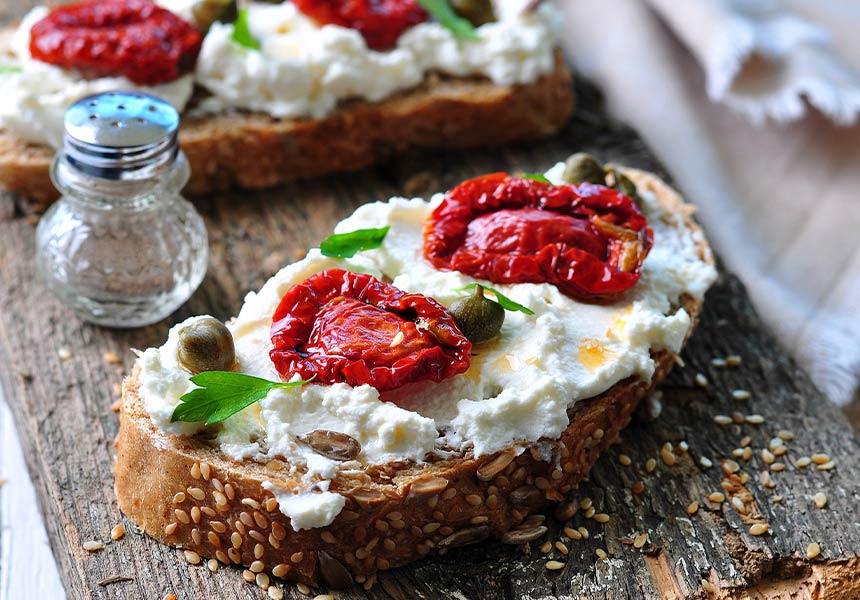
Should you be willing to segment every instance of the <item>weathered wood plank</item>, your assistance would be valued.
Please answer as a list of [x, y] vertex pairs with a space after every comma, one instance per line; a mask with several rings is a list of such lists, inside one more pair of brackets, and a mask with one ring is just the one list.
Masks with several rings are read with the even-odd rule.
[[[602, 458], [579, 494], [613, 517], [605, 526], [577, 515], [572, 524], [587, 527], [591, 539], [567, 542], [571, 553], [562, 572], [548, 573], [536, 545], [526, 550], [491, 543], [458, 551], [386, 574], [371, 591], [352, 590], [342, 598], [629, 598], [704, 597], [701, 581], [704, 576], [729, 597], [812, 597], [812, 591], [834, 589], [830, 597], [860, 596], [856, 557], [860, 554], [860, 523], [853, 510], [860, 499], [859, 445], [840, 413], [829, 405], [763, 329], [738, 281], [725, 275], [709, 296], [701, 326], [684, 355], [688, 367], [676, 370], [663, 389], [664, 415], [656, 422], [631, 426], [622, 444]], [[660, 170], [636, 135], [607, 119], [595, 91], [580, 81], [578, 116], [561, 134], [549, 140], [496, 151], [404, 156], [368, 172], [296, 184], [270, 192], [228, 195], [197, 200], [211, 233], [211, 263], [205, 283], [185, 307], [163, 324], [132, 331], [112, 331], [82, 324], [50, 296], [34, 275], [32, 222], [13, 213], [0, 223], [0, 371], [21, 436], [53, 548], [70, 598], [160, 599], [170, 591], [180, 598], [264, 598], [260, 591], [242, 581], [237, 570], [224, 568], [217, 574], [185, 565], [173, 551], [133, 532], [94, 556], [80, 548], [87, 539], [107, 540], [111, 527], [122, 520], [112, 492], [112, 442], [119, 422], [110, 410], [116, 385], [134, 360], [127, 348], [160, 344], [170, 324], [192, 314], [209, 313], [224, 319], [237, 311], [246, 292], [329, 233], [333, 224], [361, 203], [408, 192], [421, 194], [446, 188], [466, 177], [498, 169], [533, 171], [546, 168], [572, 151], [588, 149], [610, 160]], [[745, 434], [751, 436], [755, 457], [740, 464], [752, 476], [747, 488], [772, 534], [753, 538], [743, 517], [726, 503], [716, 506], [703, 499], [721, 488], [720, 468], [698, 469], [699, 457], [727, 458]], [[794, 431], [785, 472], [774, 474], [775, 490], [759, 485], [760, 450], [782, 428]], [[643, 467], [666, 441], [690, 444], [673, 467], [661, 462], [651, 475]], [[827, 472], [792, 467], [797, 457], [827, 451], [838, 467]], [[717, 426], [711, 417], [733, 412], [764, 415], [765, 424]], [[714, 368], [709, 359], [735, 353], [744, 356], [741, 368]], [[651, 537], [643, 553], [624, 542], [643, 530]], [[803, 558], [810, 541], [821, 543], [822, 557], [812, 563]], [[816, 509], [809, 498], [820, 489], [829, 495], [828, 509]], [[134, 580], [100, 587], [97, 583], [115, 575], [130, 575]], [[120, 367], [103, 361], [105, 351], [118, 352], [126, 363]], [[732, 400], [730, 390], [743, 388], [754, 393], [748, 401]], [[693, 382], [699, 371], [713, 383], [706, 391]], [[686, 506], [695, 499], [703, 505], [695, 516], [687, 515]], [[631, 467], [618, 464], [618, 451], [633, 457]], [[841, 576], [854, 588], [831, 588]], [[0, 1], [0, 18], [8, 14], [10, 3]], [[58, 357], [61, 347], [72, 351], [69, 361]], [[630, 491], [637, 480], [645, 487], [640, 495]], [[596, 549], [608, 551], [608, 560], [597, 560]], [[558, 524], [553, 525], [552, 540], [558, 539]], [[302, 597], [293, 587], [287, 595]]]

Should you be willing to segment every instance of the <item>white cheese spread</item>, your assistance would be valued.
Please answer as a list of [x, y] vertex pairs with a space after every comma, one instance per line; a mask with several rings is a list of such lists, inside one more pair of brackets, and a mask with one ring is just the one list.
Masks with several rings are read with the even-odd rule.
[[[0, 97], [0, 127], [27, 141], [60, 146], [64, 111], [70, 104], [85, 96], [110, 90], [140, 90], [163, 98], [181, 111], [185, 109], [196, 83], [212, 94], [195, 109], [198, 114], [240, 109], [264, 112], [277, 118], [324, 117], [342, 100], [357, 98], [378, 102], [397, 92], [417, 86], [431, 70], [458, 76], [483, 75], [499, 85], [528, 84], [554, 69], [554, 55], [560, 19], [558, 9], [545, 2], [537, 10], [523, 14], [521, 1], [498, 1], [498, 21], [477, 27], [478, 40], [461, 40], [437, 22], [425, 22], [409, 29], [401, 36], [395, 48], [381, 52], [370, 50], [357, 30], [331, 25], [320, 27], [289, 2], [277, 4], [250, 1], [247, 5], [250, 31], [261, 43], [260, 51], [245, 48], [232, 40], [233, 24], [215, 23], [205, 36], [195, 72], [169, 84], [142, 88], [119, 76], [87, 80], [75, 71], [66, 70], [32, 59], [29, 52], [30, 28], [49, 12], [44, 6], [32, 10], [24, 19], [9, 44], [0, 48], [0, 65], [21, 71], [0, 74], [4, 94]], [[194, 0], [159, 0], [162, 5], [189, 20]]]
[[[468, 371], [440, 382], [413, 383], [381, 395], [372, 386], [318, 385], [273, 390], [265, 399], [226, 421], [216, 440], [224, 452], [238, 459], [283, 460], [302, 475], [309, 497], [291, 497], [285, 509], [296, 524], [324, 523], [333, 509], [332, 498], [313, 491], [333, 479], [340, 470], [397, 460], [420, 461], [437, 447], [471, 448], [476, 457], [495, 452], [513, 444], [559, 437], [568, 424], [567, 408], [578, 400], [596, 396], [630, 375], [648, 380], [655, 370], [651, 350], [679, 351], [691, 324], [687, 312], [673, 307], [684, 292], [700, 300], [716, 276], [714, 268], [699, 257], [697, 236], [684, 226], [682, 216], [666, 213], [648, 192], [643, 192], [644, 210], [654, 231], [654, 246], [644, 263], [640, 282], [615, 303], [607, 305], [588, 304], [568, 298], [550, 284], [494, 284], [501, 292], [534, 311], [534, 315], [508, 311], [499, 337], [477, 347]], [[345, 260], [324, 257], [314, 248], [305, 258], [282, 269], [256, 293], [249, 293], [237, 319], [228, 325], [234, 337], [239, 371], [277, 381], [279, 377], [269, 357], [271, 317], [287, 289], [317, 272], [336, 267], [388, 277], [400, 289], [432, 296], [446, 306], [463, 294], [453, 291], [474, 281], [461, 273], [436, 271], [423, 257], [423, 222], [443, 199], [441, 193], [430, 200], [396, 198], [363, 206], [336, 227], [338, 233], [371, 227], [391, 226], [382, 246]], [[166, 345], [141, 354], [141, 395], [156, 427], [171, 433], [193, 433], [197, 425], [169, 423], [169, 418], [181, 395], [189, 389], [188, 375], [176, 362], [176, 331], [173, 327]], [[356, 463], [338, 463], [317, 455], [294, 439], [314, 429], [327, 429], [352, 435], [363, 447]], [[547, 173], [551, 180], [558, 181], [562, 166]], [[306, 516], [304, 509], [322, 511]]]
[[139, 86], [123, 77], [109, 77], [86, 79], [77, 72], [64, 69], [33, 59], [29, 52], [30, 32], [33, 25], [48, 14], [49, 9], [45, 7], [36, 7], [27, 14], [13, 36], [9, 45], [0, 49], [0, 66], [21, 70], [0, 73], [0, 129], [5, 129], [20, 139], [32, 142], [48, 144], [57, 149], [62, 145], [64, 115], [67, 108], [79, 99], [95, 94], [112, 91], [138, 91], [160, 97], [180, 111], [184, 110], [192, 94], [194, 85], [193, 76], [189, 74], [169, 83], [155, 86]]

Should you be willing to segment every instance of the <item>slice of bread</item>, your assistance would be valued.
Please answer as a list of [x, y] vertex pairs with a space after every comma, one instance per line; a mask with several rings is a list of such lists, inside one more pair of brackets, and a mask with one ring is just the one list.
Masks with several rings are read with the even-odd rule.
[[[657, 368], [651, 382], [630, 377], [594, 398], [576, 402], [568, 412], [571, 421], [559, 440], [541, 440], [553, 446], [553, 461], [546, 462], [536, 447], [526, 447], [519, 455], [513, 448], [475, 460], [469, 456], [421, 464], [394, 463], [369, 467], [359, 475], [338, 475], [329, 488], [347, 498], [345, 508], [330, 526], [293, 532], [289, 520], [279, 512], [275, 498], [261, 486], [266, 479], [282, 489], [296, 489], [299, 483], [284, 463], [235, 462], [198, 439], [164, 434], [153, 425], [138, 394], [139, 383], [137, 371], [124, 382], [120, 432], [116, 441], [115, 489], [121, 510], [147, 533], [162, 542], [230, 563], [247, 565], [289, 580], [340, 587], [350, 584], [356, 576], [370, 577], [377, 571], [399, 566], [427, 555], [494, 537], [508, 543], [522, 543], [542, 535], [540, 519], [528, 517], [548, 509], [552, 503], [562, 502], [569, 491], [586, 476], [600, 453], [615, 442], [642, 398], [661, 382], [674, 364], [674, 355], [666, 350], [652, 353]], [[673, 189], [649, 173], [625, 170], [638, 188], [652, 191], [664, 208], [683, 217], [682, 226], [699, 233], [691, 217], [693, 210]], [[679, 303], [691, 316], [690, 334], [701, 309], [700, 303], [686, 294]], [[697, 250], [704, 261], [714, 263], [703, 236]]]
[[[257, 189], [275, 186], [288, 181], [337, 172], [356, 171], [408, 149], [437, 149], [488, 146], [548, 135], [560, 128], [572, 114], [574, 98], [570, 73], [559, 52], [554, 71], [527, 85], [499, 86], [484, 78], [463, 78], [433, 74], [418, 88], [401, 92], [381, 102], [347, 101], [329, 116], [321, 119], [278, 120], [261, 113], [236, 112], [183, 118], [179, 141], [190, 163], [192, 175], [185, 192], [193, 196], [234, 187]], [[0, 128], [0, 186], [32, 200], [37, 208], [44, 208], [59, 196], [48, 177], [54, 150], [48, 146], [25, 142]]]

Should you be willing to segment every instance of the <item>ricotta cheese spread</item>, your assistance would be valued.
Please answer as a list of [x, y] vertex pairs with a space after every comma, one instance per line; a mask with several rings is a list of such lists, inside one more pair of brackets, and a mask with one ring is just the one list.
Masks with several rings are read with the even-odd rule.
[[[700, 300], [717, 275], [713, 267], [700, 258], [697, 244], [703, 240], [684, 226], [682, 216], [665, 212], [653, 196], [643, 191], [643, 209], [654, 231], [654, 246], [643, 264], [641, 280], [618, 301], [607, 305], [578, 302], [548, 284], [492, 284], [504, 294], [536, 313], [507, 312], [500, 336], [476, 347], [469, 370], [438, 383], [416, 382], [382, 394], [370, 386], [308, 384], [304, 387], [272, 390], [265, 399], [225, 421], [214, 442], [235, 459], [284, 460], [296, 474], [301, 473], [305, 491], [297, 497], [268, 484], [296, 528], [328, 525], [342, 507], [327, 486], [339, 471], [397, 460], [423, 461], [427, 454], [445, 448], [470, 449], [475, 456], [487, 455], [517, 443], [533, 443], [544, 437], [557, 439], [568, 425], [567, 409], [576, 401], [596, 396], [631, 375], [649, 380], [655, 368], [651, 350], [679, 351], [691, 325], [689, 315], [676, 304], [684, 292]], [[461, 273], [437, 271], [423, 258], [423, 223], [444, 197], [439, 193], [430, 200], [397, 198], [362, 206], [335, 228], [337, 234], [372, 227], [391, 227], [381, 248], [361, 252], [351, 259], [327, 258], [314, 248], [303, 259], [282, 269], [256, 293], [249, 293], [237, 318], [228, 324], [235, 341], [238, 371], [276, 381], [280, 378], [269, 357], [272, 316], [283, 295], [292, 286], [325, 269], [341, 268], [390, 278], [394, 287], [431, 296], [446, 306], [464, 294], [454, 290], [474, 281]], [[155, 426], [166, 432], [185, 435], [199, 430], [198, 424], [170, 423], [170, 417], [182, 394], [193, 387], [176, 358], [177, 331], [188, 321], [173, 328], [164, 347], [147, 349], [139, 358], [141, 395]], [[362, 445], [357, 461], [338, 464], [295, 442], [296, 437], [318, 428], [347, 433]], [[563, 164], [546, 173], [552, 182], [560, 182]]]
[[153, 86], [139, 86], [123, 77], [109, 77], [86, 79], [77, 72], [64, 69], [33, 59], [30, 54], [30, 31], [33, 25], [48, 15], [49, 9], [45, 7], [36, 7], [27, 14], [5, 48], [0, 48], [0, 67], [10, 68], [8, 72], [0, 73], [0, 126], [19, 138], [30, 142], [47, 144], [58, 149], [62, 144], [64, 115], [67, 108], [79, 99], [95, 94], [112, 91], [138, 91], [159, 97], [168, 102], [180, 112], [184, 110], [193, 92], [194, 82], [193, 75], [189, 74], [169, 83]]
[[[205, 37], [194, 74], [160, 86], [140, 87], [120, 76], [87, 80], [78, 73], [32, 59], [29, 52], [30, 29], [49, 12], [47, 7], [34, 8], [23, 20], [8, 46], [0, 49], [0, 66], [21, 70], [0, 73], [4, 93], [0, 98], [0, 127], [27, 141], [61, 146], [64, 114], [67, 107], [86, 95], [115, 90], [139, 90], [163, 98], [180, 111], [185, 110], [196, 83], [212, 94], [193, 109], [199, 114], [241, 109], [264, 112], [278, 118], [323, 117], [332, 111], [340, 101], [355, 98], [378, 102], [401, 90], [417, 87], [432, 70], [456, 76], [484, 75], [498, 85], [528, 84], [554, 69], [556, 43], [560, 20], [558, 9], [545, 1], [535, 10], [523, 14], [523, 0], [498, 0], [495, 9], [499, 20], [476, 28], [478, 40], [462, 40], [437, 22], [425, 22], [406, 30], [392, 50], [381, 52], [369, 49], [357, 30], [331, 25], [320, 27], [289, 2], [278, 4], [247, 2], [249, 29], [262, 45], [259, 51], [240, 46], [232, 38], [233, 24], [214, 23]], [[191, 21], [194, 0], [158, 0], [162, 6]]]

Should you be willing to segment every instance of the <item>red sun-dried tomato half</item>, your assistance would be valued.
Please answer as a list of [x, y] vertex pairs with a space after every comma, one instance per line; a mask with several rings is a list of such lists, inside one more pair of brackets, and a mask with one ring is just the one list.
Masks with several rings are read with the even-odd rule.
[[283, 297], [273, 317], [271, 336], [273, 344], [270, 357], [279, 373], [287, 380], [297, 373], [303, 378], [330, 384], [344, 382], [354, 386], [368, 384], [383, 392], [411, 382], [429, 380], [437, 382], [467, 370], [470, 364], [471, 344], [458, 328], [451, 314], [433, 299], [419, 294], [409, 294], [370, 275], [354, 273], [340, 269], [331, 269], [319, 273], [292, 287]]
[[370, 49], [385, 50], [394, 47], [401, 34], [407, 29], [428, 19], [428, 13], [414, 0], [292, 0], [298, 9], [321, 25], [330, 24], [355, 29], [361, 33]]
[[55, 8], [31, 28], [30, 52], [35, 59], [67, 69], [77, 69], [87, 77], [123, 76], [139, 85], [155, 85], [173, 81], [192, 69], [201, 48], [202, 36], [194, 26], [173, 13], [148, 0], [92, 0]]
[[630, 197], [605, 186], [590, 184], [558, 185], [527, 179], [514, 178], [505, 173], [496, 173], [466, 181], [450, 191], [428, 219], [424, 231], [424, 255], [436, 268], [457, 271], [496, 283], [552, 283], [570, 297], [589, 300], [606, 300], [634, 286], [639, 279], [641, 266], [653, 243], [653, 234], [645, 218]]

